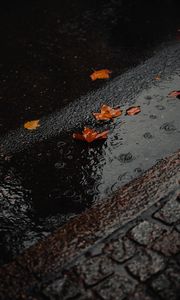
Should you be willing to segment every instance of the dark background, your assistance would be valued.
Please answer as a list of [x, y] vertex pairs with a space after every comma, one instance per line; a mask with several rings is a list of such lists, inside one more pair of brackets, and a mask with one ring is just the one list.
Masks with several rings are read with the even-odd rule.
[[113, 78], [152, 55], [161, 42], [174, 39], [179, 25], [179, 1], [159, 1], [144, 1], [138, 0], [134, 1], [108, 0], [101, 1], [95, 0], [87, 1], [81, 0], [77, 1], [67, 0], [65, 1], [8, 1], [2, 6], [0, 12], [0, 35], [1, 39], [0, 56], [0, 132], [5, 133], [10, 129], [20, 127], [26, 120], [39, 118], [61, 108], [90, 90], [100, 87], [103, 82], [90, 82], [89, 75], [93, 69], [106, 68], [113, 70]]

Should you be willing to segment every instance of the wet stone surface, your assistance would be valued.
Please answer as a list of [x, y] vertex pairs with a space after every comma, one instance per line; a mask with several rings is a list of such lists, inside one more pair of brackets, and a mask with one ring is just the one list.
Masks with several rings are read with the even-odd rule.
[[159, 225], [154, 223], [151, 223], [147, 221], [144, 221], [142, 222], [132, 229], [132, 230], [129, 234], [131, 238], [140, 244], [148, 246], [150, 246], [154, 240], [155, 240], [159, 237], [165, 232], [168, 230]]
[[139, 285], [138, 285], [133, 293], [128, 296], [129, 297], [124, 299], [133, 300], [155, 300], [156, 298], [150, 293], [149, 292], [148, 288], [145, 287], [147, 286]]
[[125, 276], [117, 274], [114, 274], [112, 277], [107, 279], [96, 288], [97, 294], [101, 296], [102, 299], [107, 300], [111, 299], [111, 300], [115, 299], [116, 300], [120, 300], [125, 299], [128, 294], [133, 290], [136, 284], [136, 282], [132, 279], [130, 279]]
[[165, 255], [165, 256], [169, 256], [177, 254], [180, 252], [180, 233], [176, 232], [178, 231], [173, 230], [163, 235], [158, 239], [156, 241], [153, 246], [153, 249]]
[[132, 261], [132, 262], [127, 263], [126, 267], [130, 273], [141, 281], [143, 282], [150, 278], [153, 275], [161, 271], [165, 268], [165, 262], [163, 257], [155, 252], [148, 250], [146, 251], [139, 251], [139, 252], [134, 258]]
[[124, 239], [120, 238], [116, 240], [110, 240], [110, 242], [105, 245], [104, 252], [113, 260], [117, 263], [122, 263], [129, 259], [135, 254], [136, 250], [136, 246], [133, 242], [126, 238]]
[[179, 298], [180, 288], [180, 281], [179, 277], [180, 271], [180, 267], [174, 262], [172, 262], [168, 267], [163, 274], [160, 274], [157, 278], [153, 280], [151, 284], [153, 289], [157, 295], [161, 297], [164, 300], [170, 300], [168, 299], [176, 300]]
[[180, 198], [175, 198], [177, 199], [173, 199], [163, 206], [154, 216], [155, 218], [159, 219], [164, 222], [168, 224], [172, 224], [177, 222], [180, 218]]
[[75, 272], [76, 272], [78, 276], [79, 274], [87, 286], [91, 286], [96, 284], [101, 281], [105, 278], [112, 274], [114, 272], [113, 263], [112, 261], [105, 256], [103, 256], [97, 257], [99, 256], [88, 259], [88, 258], [76, 267], [75, 268]]

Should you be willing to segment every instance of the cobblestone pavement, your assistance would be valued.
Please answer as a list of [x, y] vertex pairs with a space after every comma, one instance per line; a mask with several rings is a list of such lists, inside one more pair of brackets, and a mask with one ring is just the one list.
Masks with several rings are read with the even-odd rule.
[[[155, 167], [149, 170], [142, 178], [134, 180], [131, 184], [120, 190], [122, 194], [121, 203], [124, 195], [132, 207], [137, 194], [144, 206], [138, 206], [139, 213], [133, 213], [133, 217], [124, 220], [119, 215], [119, 223], [115, 217], [108, 229], [108, 234], [99, 235], [97, 227], [93, 234], [89, 234], [89, 241], [81, 229], [79, 222], [75, 220], [72, 227], [61, 229], [54, 238], [50, 238], [45, 242], [40, 243], [10, 264], [0, 269], [0, 299], [32, 299], [68, 300], [72, 299], [85, 300], [92, 299], [111, 300], [180, 300], [180, 201], [179, 178], [179, 154], [178, 152], [169, 159], [164, 160]], [[65, 245], [63, 238], [63, 231], [67, 239], [67, 233], [74, 230], [79, 239], [71, 236]], [[92, 208], [85, 216], [85, 220], [81, 217], [77, 220], [84, 220], [84, 227], [89, 226]], [[116, 194], [112, 201], [120, 200], [121, 194]], [[72, 243], [79, 252], [75, 253], [71, 247]], [[39, 259], [44, 256], [43, 262]], [[100, 227], [104, 226], [103, 220]], [[142, 183], [146, 181], [146, 187]], [[147, 198], [147, 205], [144, 204]], [[106, 210], [106, 215], [110, 216]], [[112, 227], [112, 223], [117, 225]], [[81, 246], [85, 242], [86, 246]]]
[[43, 290], [44, 295], [49, 299], [109, 299], [120, 299], [144, 300], [159, 299], [176, 300], [180, 299], [180, 224], [180, 199], [177, 192], [163, 199], [146, 211], [138, 218], [113, 234], [99, 245], [83, 255], [75, 265], [71, 269], [66, 271], [63, 278], [58, 279]]

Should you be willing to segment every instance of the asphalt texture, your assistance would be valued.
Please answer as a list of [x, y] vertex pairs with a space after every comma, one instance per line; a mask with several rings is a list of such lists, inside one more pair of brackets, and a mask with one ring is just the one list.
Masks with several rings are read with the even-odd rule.
[[[178, 1], [164, 2], [163, 12], [160, 19], [161, 7], [157, 2], [155, 12], [153, 3], [144, 5], [143, 1], [132, 2], [128, 4], [123, 1], [102, 1], [98, 5], [96, 1], [79, 1], [78, 5], [69, 0], [63, 4], [58, 2], [53, 5], [43, 2], [24, 4], [20, 1], [17, 5], [5, 4], [1, 11], [1, 27], [4, 28], [1, 52], [1, 113], [1, 125], [2, 133], [0, 139], [1, 149], [0, 171], [1, 186], [0, 201], [1, 215], [1, 253], [0, 264], [7, 263], [39, 240], [43, 239], [71, 219], [102, 200], [128, 182], [142, 174], [160, 159], [179, 149], [179, 99], [167, 97], [170, 91], [179, 90], [180, 48], [177, 36], [179, 20], [178, 11]], [[90, 145], [73, 141], [72, 133], [83, 129], [85, 125], [101, 130], [110, 129], [107, 141]], [[110, 123], [96, 123], [92, 116], [92, 111], [98, 111], [102, 102], [113, 106], [120, 105], [123, 110], [123, 116]], [[93, 69], [108, 68], [112, 70], [111, 80], [92, 82], [89, 76]], [[40, 126], [35, 132], [29, 132], [23, 128], [24, 121], [40, 118]], [[125, 116], [125, 110], [133, 104], [141, 106], [141, 113], [133, 117]], [[161, 80], [155, 80], [158, 75]]]

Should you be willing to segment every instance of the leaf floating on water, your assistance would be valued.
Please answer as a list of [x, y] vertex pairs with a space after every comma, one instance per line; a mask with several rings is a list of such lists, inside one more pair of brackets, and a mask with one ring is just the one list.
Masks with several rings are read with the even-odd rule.
[[133, 106], [129, 108], [126, 110], [126, 115], [132, 116], [137, 114], [141, 112], [141, 110], [140, 106]]
[[79, 140], [85, 141], [89, 143], [93, 142], [94, 140], [101, 139], [106, 139], [108, 134], [109, 130], [105, 131], [100, 133], [95, 131], [95, 130], [85, 127], [84, 126], [84, 131], [83, 129], [82, 133], [74, 133], [73, 136], [74, 139]]
[[93, 115], [96, 119], [97, 120], [107, 120], [112, 119], [121, 115], [122, 115], [122, 110], [119, 109], [121, 108], [111, 108], [111, 107], [107, 105], [103, 105], [102, 104], [100, 113], [93, 113]]
[[90, 76], [91, 80], [94, 81], [98, 79], [108, 79], [110, 78], [110, 74], [113, 72], [107, 69], [102, 69], [100, 70], [94, 71]]
[[39, 126], [40, 128], [40, 123], [39, 125], [40, 120], [31, 120], [33, 121], [29, 121], [25, 123], [24, 124], [24, 128], [28, 129], [29, 130], [36, 130]]
[[180, 91], [173, 91], [169, 93], [168, 96], [171, 97], [175, 97], [180, 98]]

